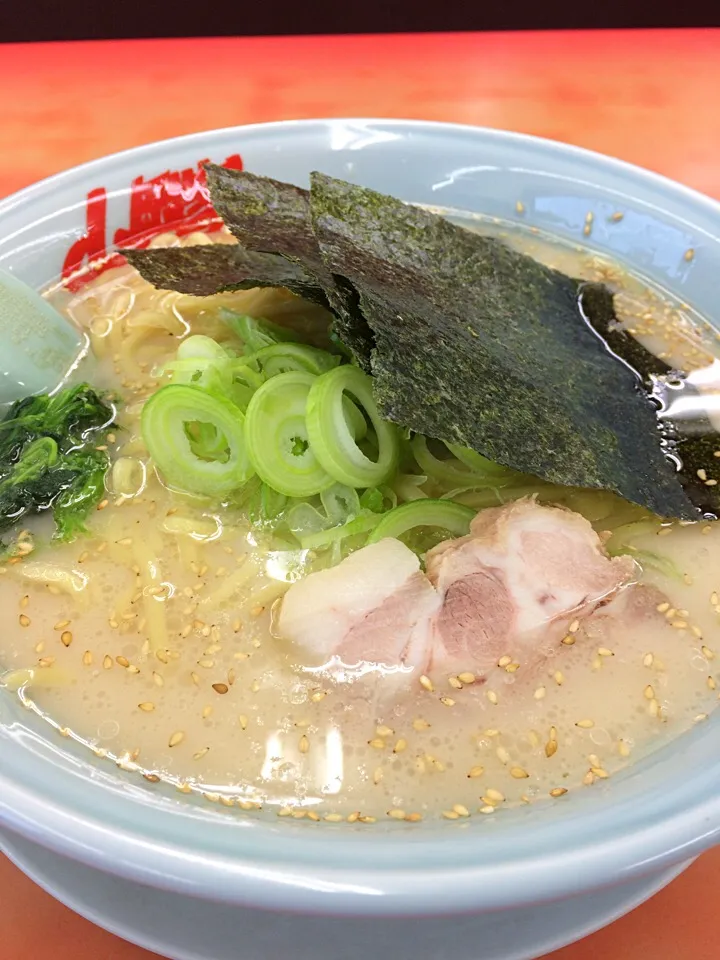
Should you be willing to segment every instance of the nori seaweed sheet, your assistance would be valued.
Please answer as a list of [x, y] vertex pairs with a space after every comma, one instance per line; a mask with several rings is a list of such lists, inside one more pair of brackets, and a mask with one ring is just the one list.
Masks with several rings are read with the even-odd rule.
[[300, 265], [277, 255], [251, 252], [238, 245], [213, 244], [195, 246], [123, 251], [130, 264], [138, 270], [143, 278], [160, 289], [168, 289], [197, 296], [206, 296], [228, 291], [258, 287], [282, 287], [312, 302], [328, 308], [326, 295], [313, 276], [309, 275]]
[[369, 370], [374, 337], [358, 307], [356, 294], [343, 277], [336, 277], [328, 269], [320, 252], [310, 216], [310, 192], [299, 187], [243, 171], [232, 170], [209, 163], [205, 166], [212, 204], [229, 229], [244, 247], [250, 250], [279, 255], [299, 265], [317, 281], [318, 286], [324, 290], [335, 317], [334, 325], [337, 335], [364, 369]]
[[[664, 399], [669, 390], [663, 385], [667, 379], [677, 381], [685, 396], [691, 395], [697, 399], [697, 410], [703, 410], [703, 398], [696, 388], [684, 383], [684, 374], [674, 370], [664, 360], [656, 356], [619, 325], [615, 311], [613, 295], [605, 286], [595, 283], [584, 283], [580, 289], [580, 305], [584, 317], [603, 338], [613, 353], [633, 368], [644, 381], [647, 389], [659, 399]], [[692, 502], [706, 515], [720, 516], [720, 458], [714, 456], [714, 452], [720, 448], [720, 436], [707, 416], [697, 416], [688, 424], [669, 423], [666, 448], [682, 462], [679, 478]], [[717, 485], [707, 486], [696, 474], [702, 468], [708, 480], [717, 480]]]
[[512, 250], [498, 240], [470, 232], [441, 217], [361, 187], [316, 173], [312, 174], [310, 206], [314, 229], [328, 270], [345, 278], [358, 294], [360, 308], [375, 336], [372, 366], [376, 398], [384, 416], [419, 433], [471, 447], [492, 460], [558, 484], [611, 490], [661, 516], [693, 520], [699, 517], [662, 449], [655, 409], [636, 374], [614, 356], [583, 319], [578, 306], [578, 282]]

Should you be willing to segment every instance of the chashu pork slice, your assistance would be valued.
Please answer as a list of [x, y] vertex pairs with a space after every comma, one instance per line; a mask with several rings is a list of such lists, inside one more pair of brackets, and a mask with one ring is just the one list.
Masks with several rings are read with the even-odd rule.
[[468, 669], [484, 675], [505, 656], [522, 665], [535, 665], [550, 653], [576, 623], [580, 624], [634, 578], [637, 567], [631, 557], [608, 558], [592, 525], [579, 514], [563, 508], [538, 504], [534, 498], [525, 498], [500, 507], [483, 510], [473, 519], [469, 536], [441, 543], [427, 554], [427, 576], [441, 596], [442, 606], [434, 618], [431, 648], [431, 667], [438, 669]]
[[366, 662], [386, 667], [419, 667], [427, 662], [430, 629], [433, 615], [440, 609], [440, 597], [421, 570], [419, 558], [398, 539], [385, 539], [354, 552], [335, 567], [314, 573], [293, 585], [283, 599], [278, 624], [278, 631], [282, 637], [300, 646], [319, 664], [327, 663], [334, 657], [349, 665]]

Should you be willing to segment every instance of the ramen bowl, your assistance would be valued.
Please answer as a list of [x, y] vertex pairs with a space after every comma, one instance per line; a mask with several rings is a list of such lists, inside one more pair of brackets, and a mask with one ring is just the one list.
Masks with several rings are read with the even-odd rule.
[[[117, 934], [177, 960], [360, 959], [370, 952], [400, 960], [452, 955], [457, 960], [528, 960], [598, 929], [660, 889], [717, 839], [720, 829], [720, 770], [712, 761], [720, 747], [720, 729], [716, 715], [590, 790], [485, 817], [405, 823], [316, 823], [209, 805], [96, 758], [0, 691], [0, 845], [27, 874], [70, 907]], [[716, 279], [720, 270], [720, 205], [649, 172], [574, 147], [505, 132], [433, 123], [349, 119], [277, 123], [213, 131], [137, 148], [72, 169], [0, 202], [0, 266], [39, 290], [62, 274], [71, 288], [81, 282], [87, 262], [113, 263], [117, 249], [169, 230], [190, 231], [212, 219], [200, 165], [206, 159], [304, 185], [314, 169], [417, 203], [508, 220], [522, 215], [525, 224], [616, 259], [638, 274], [679, 296], [711, 321], [717, 321]]]

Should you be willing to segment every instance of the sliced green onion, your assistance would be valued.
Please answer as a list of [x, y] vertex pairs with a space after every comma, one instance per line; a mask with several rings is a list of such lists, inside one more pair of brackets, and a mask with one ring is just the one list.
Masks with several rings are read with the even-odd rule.
[[509, 475], [515, 472], [504, 466], [496, 463], [481, 455], [473, 449], [456, 444], [447, 442], [446, 445], [450, 451], [458, 460], [466, 465], [469, 469], [478, 474], [503, 475]]
[[334, 480], [323, 468], [310, 441], [306, 417], [307, 399], [317, 379], [307, 372], [295, 371], [280, 374], [267, 380], [252, 396], [246, 412], [245, 431], [249, 456], [259, 476], [275, 490], [288, 496], [301, 498], [311, 496], [331, 486]]
[[467, 486], [472, 484], [477, 487], [485, 485], [498, 485], [498, 476], [486, 474], [472, 470], [463, 461], [453, 457], [446, 459], [439, 459], [430, 452], [426, 436], [418, 434], [411, 441], [412, 450], [416, 460], [423, 472], [433, 479], [441, 483], [449, 483], [455, 486]]
[[249, 355], [245, 359], [257, 362], [267, 377], [275, 376], [280, 373], [296, 370], [306, 371], [315, 375], [319, 375], [337, 366], [340, 358], [318, 348], [294, 343], [277, 343], [263, 348]]
[[210, 337], [202, 335], [193, 335], [180, 342], [177, 352], [177, 359], [182, 360], [201, 358], [212, 361], [215, 360], [228, 360], [229, 354], [223, 347]]
[[331, 525], [326, 515], [308, 502], [299, 502], [286, 512], [285, 520], [288, 529], [298, 538], [327, 529]]
[[460, 504], [444, 500], [425, 499], [406, 503], [385, 514], [368, 539], [369, 544], [387, 538], [399, 538], [414, 528], [423, 527], [435, 527], [447, 531], [454, 536], [461, 536], [468, 533], [471, 522], [475, 515], [475, 511]]
[[297, 342], [300, 338], [298, 334], [291, 330], [261, 318], [256, 318], [246, 315], [240, 315], [223, 308], [220, 312], [221, 318], [243, 343], [246, 352], [251, 353], [280, 342]]
[[398, 500], [396, 493], [392, 488], [384, 485], [378, 488], [372, 488], [365, 490], [360, 498], [360, 504], [361, 508], [379, 514], [384, 513], [396, 507]]
[[[391, 476], [397, 466], [399, 445], [395, 427], [381, 418], [373, 397], [370, 377], [352, 365], [342, 365], [317, 378], [310, 392], [307, 407], [307, 425], [311, 446], [324, 469], [338, 482], [352, 487], [365, 488], [381, 484]], [[379, 450], [377, 461], [369, 459], [358, 446], [353, 436], [346, 417], [343, 399], [346, 392], [365, 410], [375, 431]]]
[[[198, 386], [172, 384], [159, 389], [144, 405], [141, 421], [143, 439], [151, 456], [169, 483], [182, 490], [212, 496], [225, 496], [242, 484], [254, 473], [247, 453], [243, 424], [243, 415], [236, 406], [224, 398], [211, 395]], [[198, 456], [194, 451], [188, 431], [195, 424], [210, 425], [226, 441], [221, 456], [212, 459]]]
[[397, 499], [405, 501], [414, 501], [424, 499], [428, 499], [428, 494], [421, 488], [428, 482], [428, 477], [424, 475], [408, 474], [400, 473], [394, 479], [392, 483], [392, 487]]
[[317, 549], [331, 545], [348, 537], [363, 533], [373, 529], [378, 523], [380, 519], [379, 515], [372, 513], [366, 513], [352, 519], [344, 524], [335, 526], [319, 532], [300, 536], [299, 540], [303, 549]]
[[360, 514], [360, 500], [355, 489], [341, 484], [335, 484], [319, 494], [329, 521], [334, 524], [343, 523]]
[[254, 495], [249, 508], [249, 512], [254, 523], [273, 523], [278, 520], [287, 504], [288, 498], [283, 494], [279, 493], [267, 484], [263, 482]]

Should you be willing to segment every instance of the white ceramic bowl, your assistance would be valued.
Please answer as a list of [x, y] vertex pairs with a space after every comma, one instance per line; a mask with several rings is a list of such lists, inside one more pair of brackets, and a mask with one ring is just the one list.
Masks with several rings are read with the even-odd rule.
[[[452, 952], [454, 960], [530, 958], [578, 937], [636, 905], [716, 840], [720, 828], [720, 769], [713, 762], [720, 746], [717, 717], [603, 784], [556, 801], [459, 823], [319, 825], [208, 807], [144, 784], [52, 737], [8, 696], [0, 696], [0, 840], [3, 850], [58, 897], [104, 926], [178, 960], [302, 960], [306, 957], [352, 960], [370, 955], [425, 960]], [[508, 133], [432, 123], [365, 120], [331, 120], [270, 124], [198, 134], [117, 154], [53, 177], [0, 202], [0, 265], [37, 287], [139, 234], [156, 233], [210, 215], [197, 176], [200, 160], [211, 159], [303, 184], [314, 168], [417, 202], [512, 219], [521, 200], [526, 222], [616, 256], [713, 318], [720, 261], [720, 207], [705, 197], [642, 170], [572, 147]], [[587, 242], [582, 232], [588, 210], [595, 214], [592, 236]], [[617, 209], [625, 213], [621, 223], [608, 223]], [[691, 263], [683, 256], [688, 247], [697, 251]]]

